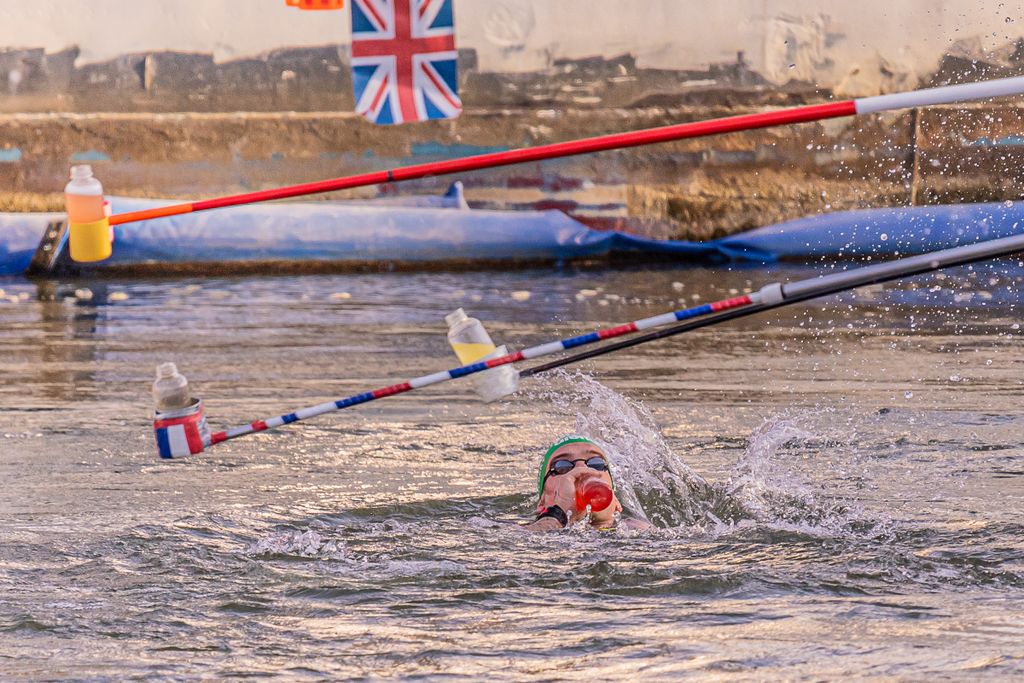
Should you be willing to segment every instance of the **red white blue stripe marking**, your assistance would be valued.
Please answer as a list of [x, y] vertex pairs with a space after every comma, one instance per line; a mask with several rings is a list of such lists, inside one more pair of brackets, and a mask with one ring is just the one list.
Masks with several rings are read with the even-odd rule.
[[663, 314], [561, 340], [532, 347], [496, 358], [416, 378], [371, 391], [305, 408], [291, 413], [250, 423], [211, 435], [211, 443], [215, 444], [247, 434], [263, 431], [320, 415], [469, 375], [503, 365], [531, 359], [617, 337], [725, 310], [741, 307], [760, 302], [760, 293], [741, 296]]

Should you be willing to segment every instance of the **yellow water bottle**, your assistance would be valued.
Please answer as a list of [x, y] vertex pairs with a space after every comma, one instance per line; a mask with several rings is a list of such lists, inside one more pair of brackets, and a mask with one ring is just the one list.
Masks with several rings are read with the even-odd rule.
[[104, 260], [111, 255], [111, 229], [104, 208], [103, 188], [100, 182], [95, 178], [89, 165], [77, 165], [71, 167], [71, 179], [65, 188], [65, 196], [69, 227], [69, 243], [71, 259], [78, 262], [92, 262]]

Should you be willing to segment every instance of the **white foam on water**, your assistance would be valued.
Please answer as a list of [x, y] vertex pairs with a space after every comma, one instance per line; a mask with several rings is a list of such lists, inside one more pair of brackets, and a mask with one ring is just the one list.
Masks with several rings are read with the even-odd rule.
[[812, 506], [813, 494], [803, 479], [780, 467], [777, 456], [780, 448], [795, 440], [814, 438], [813, 434], [797, 427], [792, 421], [782, 416], [777, 416], [765, 420], [752, 435], [743, 456], [737, 464], [728, 484], [728, 492], [743, 503], [746, 510], [759, 519], [771, 519], [774, 513], [782, 512], [774, 507], [782, 500], [791, 505]]
[[304, 531], [285, 531], [275, 532], [249, 545], [246, 549], [246, 554], [253, 557], [282, 556], [336, 560], [350, 560], [344, 542], [337, 540], [326, 540], [316, 531], [311, 529]]

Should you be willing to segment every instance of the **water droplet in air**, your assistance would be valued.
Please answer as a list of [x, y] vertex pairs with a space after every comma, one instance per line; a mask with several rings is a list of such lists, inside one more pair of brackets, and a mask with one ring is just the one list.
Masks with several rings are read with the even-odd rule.
[[911, 391], [906, 391], [904, 395], [905, 399], [909, 399], [913, 398], [913, 392]]
[[796, 67], [795, 63], [792, 63], [788, 65], [789, 70], [790, 69], [795, 69]]

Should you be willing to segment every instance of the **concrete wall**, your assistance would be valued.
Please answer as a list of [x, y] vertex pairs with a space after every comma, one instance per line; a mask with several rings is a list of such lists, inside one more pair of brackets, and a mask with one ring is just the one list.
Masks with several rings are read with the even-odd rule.
[[[640, 68], [700, 70], [711, 64], [732, 62], [741, 50], [751, 68], [778, 85], [796, 77], [826, 88], [866, 93], [903, 85], [935, 70], [943, 54], [953, 50], [982, 57], [1024, 36], [1024, 15], [1020, 4], [993, 0], [823, 0], [732, 0], [725, 2], [690, 0], [456, 0], [458, 46], [475, 51], [481, 72], [515, 72], [543, 70], [559, 59], [632, 54]], [[277, 0], [1, 0], [0, 5], [0, 47], [42, 48], [51, 54], [76, 46], [78, 64], [102, 62], [128, 54], [169, 50], [209, 54], [217, 62], [250, 57], [284, 47], [348, 44], [348, 12], [300, 12]]]

